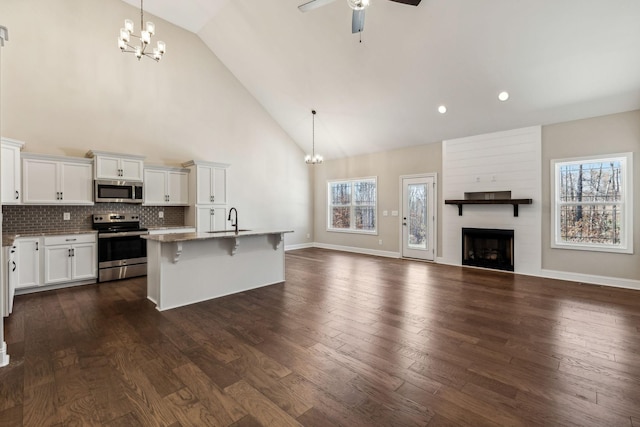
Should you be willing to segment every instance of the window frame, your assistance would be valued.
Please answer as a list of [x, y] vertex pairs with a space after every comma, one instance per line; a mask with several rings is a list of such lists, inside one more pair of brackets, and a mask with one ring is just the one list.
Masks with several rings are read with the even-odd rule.
[[[327, 205], [326, 213], [327, 211], [326, 232], [348, 233], [372, 235], [378, 235], [378, 189], [377, 176], [371, 176], [367, 177], [342, 179], [335, 179], [327, 180]], [[353, 188], [354, 184], [366, 181], [373, 181], [375, 185], [375, 204], [373, 205], [374, 211], [374, 219], [375, 225], [374, 230], [362, 230], [355, 228], [355, 221], [351, 221], [350, 228], [332, 228], [331, 224], [332, 212], [332, 208], [335, 206], [331, 204], [332, 194], [331, 188], [332, 184], [341, 183], [351, 183], [351, 193], [353, 196]], [[352, 196], [350, 206], [350, 218], [355, 219], [355, 207], [370, 206], [372, 205], [356, 205]]]
[[[550, 171], [551, 177], [551, 241], [551, 247], [557, 249], [567, 249], [588, 251], [633, 254], [633, 225], [634, 221], [633, 214], [633, 152], [620, 153], [557, 159], [552, 159]], [[560, 218], [562, 206], [575, 205], [575, 202], [563, 202], [559, 200], [560, 168], [565, 165], [587, 163], [611, 162], [609, 161], [620, 161], [621, 167], [622, 186], [621, 203], [615, 203], [622, 206], [623, 218], [621, 222], [620, 244], [616, 245], [597, 243], [579, 243], [562, 241], [561, 234], [561, 222]], [[600, 205], [604, 202], [581, 202], [581, 205]]]

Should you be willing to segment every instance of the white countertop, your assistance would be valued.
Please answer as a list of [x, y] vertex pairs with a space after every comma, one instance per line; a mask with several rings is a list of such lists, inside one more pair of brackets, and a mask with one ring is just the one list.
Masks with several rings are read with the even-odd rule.
[[142, 238], [159, 242], [164, 243], [184, 242], [188, 241], [214, 239], [228, 239], [242, 237], [264, 235], [275, 234], [292, 233], [292, 230], [282, 230], [278, 229], [272, 230], [269, 229], [265, 230], [241, 230], [237, 233], [233, 231], [200, 232], [192, 233], [179, 233], [155, 235], [143, 235]]

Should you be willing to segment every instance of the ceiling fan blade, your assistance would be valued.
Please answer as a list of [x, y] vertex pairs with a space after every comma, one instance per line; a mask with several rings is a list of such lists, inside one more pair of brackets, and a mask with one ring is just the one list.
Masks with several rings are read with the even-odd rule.
[[365, 10], [366, 9], [363, 9], [359, 10], [353, 10], [352, 21], [352, 32], [353, 34], [357, 33], [362, 32], [364, 28]]
[[321, 7], [334, 1], [336, 0], [311, 0], [297, 7], [302, 12], [306, 12]]
[[417, 6], [420, 4], [421, 0], [389, 0], [392, 1], [413, 6]]

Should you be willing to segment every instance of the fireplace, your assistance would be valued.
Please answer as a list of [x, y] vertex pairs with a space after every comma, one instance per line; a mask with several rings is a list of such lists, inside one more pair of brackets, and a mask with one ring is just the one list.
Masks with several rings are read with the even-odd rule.
[[462, 228], [462, 264], [465, 265], [510, 271], [514, 271], [514, 230], [495, 229]]

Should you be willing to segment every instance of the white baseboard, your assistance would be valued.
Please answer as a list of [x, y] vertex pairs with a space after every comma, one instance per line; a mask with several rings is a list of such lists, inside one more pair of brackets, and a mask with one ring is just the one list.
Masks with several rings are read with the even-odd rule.
[[285, 245], [285, 246], [284, 250], [287, 251], [293, 250], [310, 248], [314, 247], [314, 244], [312, 243], [302, 243], [304, 244]]
[[[545, 269], [541, 269], [538, 273], [522, 273], [516, 272], [515, 274], [529, 275], [535, 277], [541, 277], [560, 280], [570, 281], [588, 284], [621, 288], [636, 290], [640, 290], [640, 280], [629, 279], [594, 275]], [[444, 258], [437, 258], [436, 263], [461, 267], [467, 267], [460, 264], [447, 262]]]
[[0, 367], [3, 367], [8, 365], [10, 360], [10, 356], [6, 353], [7, 349], [6, 342], [3, 341], [0, 346]]
[[313, 247], [332, 250], [370, 255], [391, 258], [400, 258], [400, 253], [396, 252], [375, 250], [363, 248], [337, 245], [326, 244], [322, 243], [314, 243]]
[[542, 277], [554, 279], [571, 281], [589, 284], [614, 287], [627, 289], [640, 290], [640, 280], [629, 279], [594, 275], [570, 272], [542, 269], [540, 272], [539, 276]]

